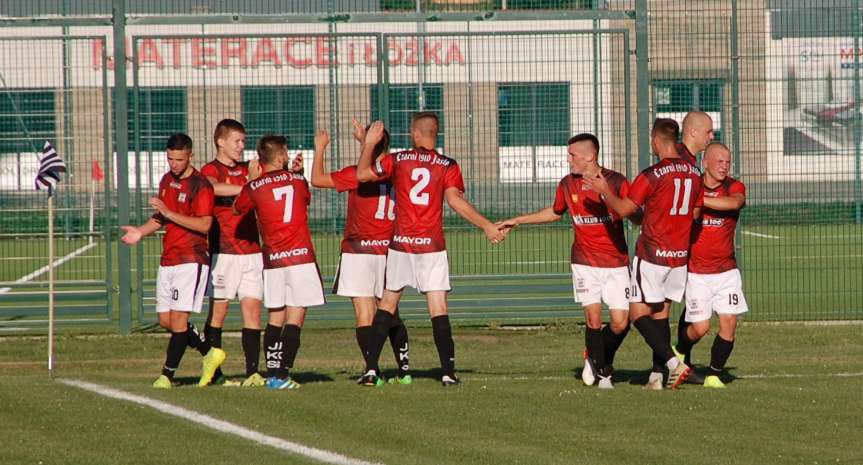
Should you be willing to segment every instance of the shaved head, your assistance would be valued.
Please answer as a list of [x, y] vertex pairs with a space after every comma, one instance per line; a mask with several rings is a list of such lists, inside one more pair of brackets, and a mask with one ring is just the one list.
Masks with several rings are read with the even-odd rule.
[[724, 155], [730, 157], [730, 149], [724, 144], [720, 142], [713, 142], [707, 146], [704, 152], [704, 160], [711, 159]]
[[709, 124], [712, 129], [712, 118], [706, 113], [702, 111], [693, 111], [686, 114], [683, 120], [682, 124], [684, 133], [688, 128], [704, 127]]
[[713, 120], [708, 114], [702, 111], [693, 111], [686, 114], [682, 123], [682, 132], [683, 134], [682, 141], [687, 147], [693, 155], [704, 150], [714, 137]]
[[731, 153], [728, 147], [721, 143], [715, 142], [708, 145], [705, 150], [702, 163], [704, 170], [705, 178], [717, 183], [724, 181], [730, 172], [731, 162]]

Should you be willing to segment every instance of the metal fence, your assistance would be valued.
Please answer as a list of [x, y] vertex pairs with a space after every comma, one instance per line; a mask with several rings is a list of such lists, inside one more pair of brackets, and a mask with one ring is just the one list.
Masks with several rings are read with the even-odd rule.
[[[212, 130], [219, 120], [229, 116], [247, 124], [249, 157], [258, 137], [270, 132], [288, 135], [291, 147], [310, 159], [314, 130], [325, 127], [333, 134], [328, 170], [354, 163], [358, 152], [350, 133], [350, 119], [386, 121], [396, 147], [407, 145], [406, 125], [412, 111], [435, 110], [442, 119], [441, 150], [460, 162], [470, 200], [495, 220], [549, 206], [558, 180], [567, 172], [565, 139], [580, 131], [596, 132], [602, 144], [601, 163], [631, 177], [650, 163], [649, 124], [656, 115], [680, 119], [689, 110], [704, 110], [714, 118], [716, 137], [732, 147], [735, 175], [747, 184], [748, 198], [736, 239], [753, 320], [861, 318], [863, 231], [861, 223], [860, 2], [855, 0], [793, 1], [522, 1], [506, 0], [242, 2], [4, 2], [0, 11], [0, 141], [0, 289], [0, 319], [6, 323], [39, 318], [46, 304], [44, 268], [45, 200], [29, 190], [36, 151], [47, 138], [56, 142], [71, 168], [58, 193], [59, 280], [68, 300], [70, 322], [85, 318], [120, 322], [121, 330], [151, 320], [153, 281], [161, 248], [158, 236], [131, 250], [117, 243], [118, 225], [143, 222], [149, 214], [146, 202], [166, 168], [162, 144], [167, 135], [181, 130], [193, 136], [198, 167], [213, 157]], [[459, 278], [452, 306], [466, 316], [494, 318], [577, 315], [567, 271], [571, 228], [565, 223], [520, 229], [499, 248], [486, 247], [481, 235], [449, 212], [446, 217], [452, 272]], [[311, 212], [313, 234], [323, 275], [334, 275], [346, 198], [331, 191], [314, 190]], [[331, 302], [336, 315], [350, 317], [347, 302]], [[421, 315], [421, 301], [406, 304]]]

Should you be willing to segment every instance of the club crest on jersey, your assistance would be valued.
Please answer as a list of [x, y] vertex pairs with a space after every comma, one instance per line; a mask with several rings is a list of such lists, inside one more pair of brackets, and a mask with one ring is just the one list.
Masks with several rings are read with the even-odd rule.
[[178, 202], [185, 202], [187, 197], [187, 194], [184, 192], [180, 192], [178, 196]]
[[577, 203], [578, 203], [579, 198], [578, 194], [571, 194], [571, 200], [574, 204]]

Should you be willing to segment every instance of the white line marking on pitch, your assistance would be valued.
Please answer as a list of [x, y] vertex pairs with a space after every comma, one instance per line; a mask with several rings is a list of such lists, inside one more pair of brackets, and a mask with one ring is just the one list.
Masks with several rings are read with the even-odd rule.
[[342, 465], [376, 465], [369, 462], [355, 459], [324, 450], [310, 447], [257, 432], [238, 425], [211, 417], [207, 415], [164, 402], [133, 394], [99, 385], [78, 380], [59, 379], [58, 381], [69, 386], [92, 392], [105, 397], [132, 402], [209, 428], [217, 431], [237, 436], [264, 445], [327, 463]]
[[[489, 381], [560, 381], [575, 380], [579, 379], [572, 376], [545, 376], [541, 377], [529, 376], [519, 376], [509, 377], [505, 376], [497, 377], [471, 377], [463, 376], [466, 381], [482, 382]], [[765, 374], [738, 375], [734, 375], [734, 378], [741, 379], [767, 379], [790, 378], [804, 378], [812, 377], [814, 374]], [[815, 376], [826, 377], [838, 377], [842, 378], [853, 377], [863, 377], [863, 372], [851, 372], [849, 373], [843, 372], [839, 373], [815, 374]]]
[[742, 231], [742, 234], [749, 235], [757, 237], [772, 239], [781, 239], [781, 236], [772, 235], [768, 234], [760, 233], [749, 231]]
[[[96, 243], [89, 243], [74, 251], [69, 254], [54, 261], [52, 265], [47, 265], [35, 271], [16, 280], [15, 283], [25, 283], [49, 271], [50, 266], [55, 268], [61, 265], [67, 261], [89, 250], [99, 244]], [[0, 295], [8, 292], [12, 289], [9, 287], [0, 288]]]

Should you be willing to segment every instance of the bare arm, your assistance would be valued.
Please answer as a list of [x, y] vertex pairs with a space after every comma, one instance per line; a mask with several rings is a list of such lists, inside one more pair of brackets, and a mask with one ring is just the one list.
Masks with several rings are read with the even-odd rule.
[[205, 216], [197, 217], [184, 215], [173, 211], [167, 208], [164, 203], [159, 199], [153, 196], [149, 202], [163, 217], [183, 227], [199, 233], [208, 233], [211, 227], [212, 221], [212, 216]]
[[374, 148], [383, 136], [384, 127], [382, 121], [375, 121], [370, 127], [363, 144], [363, 146], [357, 169], [357, 178], [359, 182], [365, 182], [374, 181], [380, 179], [376, 172], [372, 169]]
[[726, 211], [740, 210], [745, 204], [745, 195], [740, 193], [735, 193], [727, 196], [717, 198], [705, 197], [704, 200], [704, 206], [713, 210]]
[[498, 227], [485, 217], [468, 201], [464, 198], [463, 194], [458, 188], [450, 187], [444, 191], [445, 198], [449, 206], [458, 214], [466, 220], [483, 230], [488, 240], [494, 244], [498, 243], [504, 239], [504, 235], [498, 228]]
[[321, 130], [316, 135], [314, 141], [315, 149], [311, 177], [311, 185], [320, 188], [335, 188], [335, 184], [330, 173], [326, 173], [324, 169], [324, 155], [326, 148], [329, 143], [329, 136], [326, 130]]
[[207, 176], [208, 181], [210, 182], [214, 189], [215, 195], [223, 197], [230, 197], [238, 195], [242, 188], [242, 186], [230, 184], [229, 183], [219, 182], [216, 177]]
[[140, 241], [144, 237], [154, 233], [161, 228], [162, 224], [153, 218], [150, 218], [145, 224], [138, 226], [122, 226], [121, 228], [125, 233], [121, 239], [126, 245], [133, 245]]
[[505, 229], [513, 228], [523, 224], [539, 224], [557, 221], [563, 216], [556, 214], [551, 206], [532, 213], [518, 216], [502, 221], [497, 222], [496, 224], [498, 228]]

